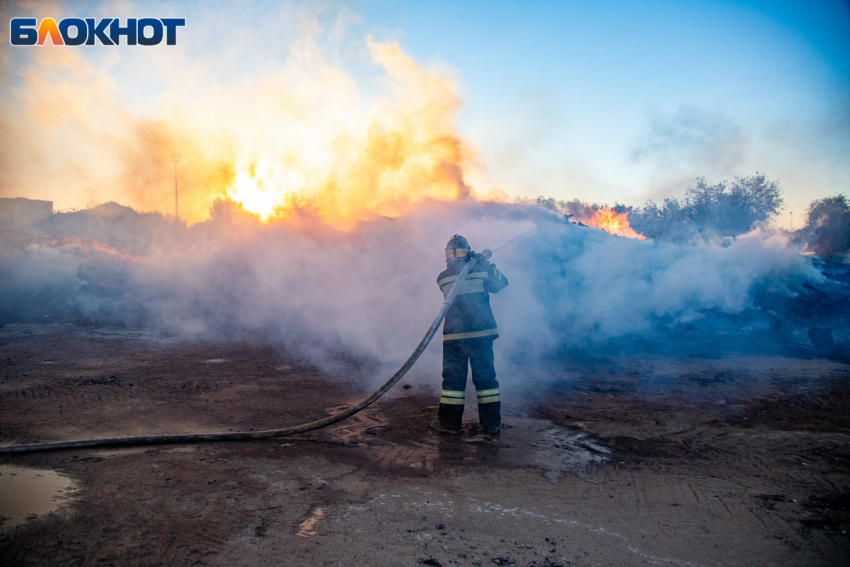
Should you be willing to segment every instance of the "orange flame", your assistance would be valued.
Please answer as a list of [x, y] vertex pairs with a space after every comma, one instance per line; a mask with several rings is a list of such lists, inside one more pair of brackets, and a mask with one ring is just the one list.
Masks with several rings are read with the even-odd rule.
[[591, 217], [582, 219], [583, 223], [589, 226], [600, 228], [612, 234], [629, 238], [634, 238], [642, 240], [646, 240], [645, 236], [635, 231], [630, 225], [627, 212], [622, 213], [618, 213], [606, 207], [603, 207], [595, 212]]
[[[305, 211], [338, 229], [349, 229], [359, 221], [382, 217], [398, 217], [422, 201], [450, 201], [477, 197], [464, 180], [465, 167], [473, 160], [474, 150], [458, 132], [453, 119], [460, 103], [453, 78], [425, 68], [410, 57], [395, 43], [384, 43], [368, 40], [367, 44], [374, 61], [383, 67], [394, 96], [383, 99], [370, 108], [357, 106], [355, 93], [351, 93], [352, 100], [310, 97], [300, 103], [298, 116], [278, 110], [271, 104], [266, 112], [274, 117], [275, 127], [258, 132], [242, 127], [243, 140], [232, 162], [232, 176], [223, 196], [264, 221], [288, 219], [300, 211]], [[297, 90], [290, 88], [291, 97], [303, 96]]]
[[86, 238], [75, 236], [69, 236], [51, 240], [51, 247], [72, 251], [76, 250], [87, 251], [94, 251], [116, 257], [126, 262], [131, 262], [133, 263], [141, 261], [138, 258], [130, 254], [124, 253], [114, 248], [108, 246], [95, 239]]
[[[52, 200], [57, 208], [78, 207], [86, 201], [118, 201], [141, 211], [175, 212], [178, 199], [180, 221], [192, 224], [208, 220], [217, 201], [230, 201], [262, 221], [272, 223], [307, 218], [344, 230], [362, 221], [399, 216], [424, 204], [474, 199], [505, 200], [503, 193], [476, 192], [466, 180], [475, 164], [476, 150], [457, 128], [456, 116], [462, 102], [454, 72], [444, 66], [418, 63], [395, 42], [381, 42], [368, 37], [365, 46], [375, 65], [365, 89], [337, 60], [340, 56], [325, 57], [312, 32], [299, 39], [285, 65], [265, 64], [263, 77], [223, 82], [214, 88], [195, 89], [193, 81], [165, 93], [154, 117], [139, 118], [138, 109], [121, 98], [122, 88], [108, 70], [80, 50], [54, 49], [41, 51], [22, 75], [25, 83], [13, 106], [0, 105], [0, 141], [3, 172], [9, 183], [30, 195]], [[79, 168], [81, 162], [104, 164], [98, 168]], [[182, 157], [176, 168], [171, 159], [175, 153]], [[73, 151], [69, 151], [68, 136], [74, 137]], [[93, 196], [88, 187], [103, 187]], [[79, 172], [71, 180], [67, 171]], [[204, 59], [194, 69], [201, 71]]]

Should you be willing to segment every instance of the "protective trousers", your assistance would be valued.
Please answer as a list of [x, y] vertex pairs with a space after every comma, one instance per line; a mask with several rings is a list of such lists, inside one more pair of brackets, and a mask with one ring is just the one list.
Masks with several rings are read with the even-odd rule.
[[484, 428], [499, 426], [501, 421], [499, 387], [494, 366], [493, 337], [482, 337], [478, 338], [447, 341], [443, 343], [443, 376], [442, 391], [438, 415], [440, 423], [446, 427], [461, 428], [465, 401], [465, 392], [469, 366], [471, 366], [473, 383], [476, 388], [480, 423]]

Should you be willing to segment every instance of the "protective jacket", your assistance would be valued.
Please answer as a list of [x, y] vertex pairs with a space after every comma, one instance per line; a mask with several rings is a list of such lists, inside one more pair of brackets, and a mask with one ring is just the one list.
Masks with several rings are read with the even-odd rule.
[[[498, 338], [498, 329], [490, 306], [489, 293], [496, 293], [508, 285], [508, 280], [496, 267], [480, 254], [476, 254], [470, 261], [475, 263], [446, 315], [444, 323], [444, 341], [450, 341], [483, 337]], [[447, 269], [438, 276], [437, 282], [445, 297], [449, 294], [465, 264], [463, 259], [447, 261]]]

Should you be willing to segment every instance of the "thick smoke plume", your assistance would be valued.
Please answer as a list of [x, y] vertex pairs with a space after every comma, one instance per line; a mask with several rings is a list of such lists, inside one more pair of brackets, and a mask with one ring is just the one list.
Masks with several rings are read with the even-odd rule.
[[[531, 365], [565, 349], [606, 347], [612, 344], [662, 341], [696, 325], [702, 340], [738, 328], [728, 321], [736, 317], [767, 329], [767, 315], [759, 315], [753, 292], [769, 287], [775, 295], [792, 296], [802, 283], [820, 281], [820, 273], [781, 237], [762, 232], [750, 233], [731, 242], [688, 246], [616, 237], [598, 229], [572, 224], [538, 206], [474, 202], [452, 204], [430, 201], [402, 217], [361, 223], [346, 232], [330, 227], [315, 217], [265, 224], [232, 203], [220, 202], [211, 220], [187, 228], [155, 214], [142, 214], [112, 203], [81, 212], [50, 215], [21, 232], [7, 232], [0, 255], [0, 292], [3, 322], [20, 321], [87, 322], [154, 329], [189, 337], [260, 340], [294, 349], [324, 366], [343, 356], [377, 364], [398, 365], [416, 345], [443, 301], [435, 277], [444, 268], [443, 243], [455, 232], [465, 235], [476, 249], [495, 246], [516, 235], [527, 233], [498, 252], [493, 260], [510, 280], [510, 286], [491, 299], [502, 337], [499, 342], [500, 357]], [[437, 372], [439, 340], [429, 349], [424, 368]]]

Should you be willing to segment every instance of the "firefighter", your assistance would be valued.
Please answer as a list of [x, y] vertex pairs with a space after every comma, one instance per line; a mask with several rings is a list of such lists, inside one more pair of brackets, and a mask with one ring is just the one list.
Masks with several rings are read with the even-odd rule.
[[467, 261], [474, 263], [444, 320], [442, 390], [437, 420], [432, 422], [431, 427], [438, 431], [457, 435], [461, 433], [468, 369], [471, 364], [473, 383], [476, 389], [480, 424], [485, 432], [498, 435], [501, 426], [499, 387], [494, 366], [493, 342], [498, 336], [497, 326], [490, 306], [489, 294], [498, 292], [508, 285], [508, 279], [482, 254], [475, 254], [464, 237], [456, 234], [447, 243], [445, 248], [447, 267], [436, 280], [446, 298]]

